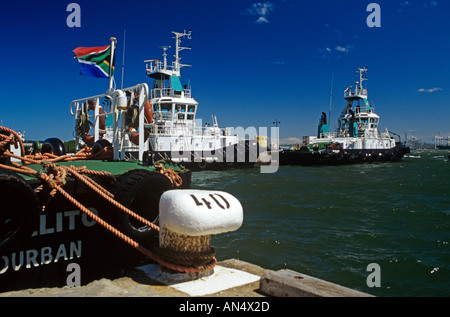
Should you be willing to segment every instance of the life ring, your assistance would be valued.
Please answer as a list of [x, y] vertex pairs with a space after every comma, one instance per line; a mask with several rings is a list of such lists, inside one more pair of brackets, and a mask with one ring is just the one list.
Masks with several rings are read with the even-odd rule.
[[[134, 169], [119, 176], [116, 186], [116, 199], [122, 204], [140, 216], [156, 224], [159, 214], [159, 201], [163, 192], [174, 188], [174, 186], [166, 176], [157, 172], [143, 169]], [[152, 229], [121, 210], [117, 210], [114, 214], [113, 221], [119, 230], [121, 230], [126, 234], [140, 243], [147, 244], [157, 243], [158, 239], [158, 232]]]
[[357, 125], [358, 129], [362, 129], [364, 125], [363, 123], [358, 123]]
[[5, 169], [0, 169], [0, 199], [1, 203], [0, 214], [0, 251], [9, 244], [15, 241], [20, 241], [31, 236], [34, 226], [37, 222], [39, 213], [39, 203], [36, 195], [34, 191], [26, 182], [22, 177], [15, 173]]
[[135, 128], [129, 127], [128, 127], [126, 131], [129, 132], [135, 132], [128, 134], [128, 135], [130, 142], [131, 142], [136, 145], [139, 145], [139, 134], [136, 130]]
[[147, 100], [144, 106], [144, 116], [147, 121], [147, 123], [151, 124], [154, 123], [154, 120], [152, 112], [152, 106], [149, 100]]
[[43, 143], [40, 150], [41, 154], [48, 153], [58, 156], [66, 155], [66, 152], [64, 144], [60, 139], [56, 138], [47, 138]]
[[[131, 142], [135, 145], [139, 145], [139, 134], [136, 129], [138, 122], [138, 111], [134, 111], [134, 113], [129, 115], [128, 110], [133, 108], [137, 106], [130, 106], [127, 110], [127, 127], [126, 132], [136, 132], [128, 134], [130, 142]], [[154, 124], [154, 115], [152, 112], [152, 105], [148, 99], [144, 105], [144, 118], [147, 124]], [[144, 129], [144, 142], [146, 142], [150, 133], [148, 129]]]
[[[130, 142], [134, 144], [135, 145], [139, 145], [139, 134], [135, 128], [129, 127], [128, 127], [126, 131], [129, 132], [133, 132], [128, 134], [128, 135]], [[145, 129], [144, 132], [144, 142], [146, 142], [149, 136], [150, 132], [149, 130]]]
[[[84, 106], [84, 113], [80, 115], [80, 119], [77, 125], [76, 129], [78, 135], [80, 135], [83, 141], [87, 146], [92, 147], [94, 143], [94, 136], [89, 134], [90, 129], [92, 124], [89, 120], [88, 112], [95, 110], [95, 104], [93, 100], [89, 100]], [[102, 138], [106, 131], [106, 117], [102, 115], [105, 111], [99, 106], [99, 114], [102, 116], [99, 116], [99, 134]]]
[[92, 135], [85, 135], [81, 137], [83, 138], [82, 139], [85, 144], [89, 147], [92, 147], [94, 143], [94, 136]]
[[[99, 130], [105, 130], [106, 124], [106, 117], [101, 114], [104, 114], [104, 111], [102, 107], [99, 107]], [[91, 100], [89, 102], [88, 100], [89, 107], [88, 105], [88, 110], [95, 111], [95, 103]], [[99, 131], [101, 136], [102, 135], [106, 132], [102, 131]]]

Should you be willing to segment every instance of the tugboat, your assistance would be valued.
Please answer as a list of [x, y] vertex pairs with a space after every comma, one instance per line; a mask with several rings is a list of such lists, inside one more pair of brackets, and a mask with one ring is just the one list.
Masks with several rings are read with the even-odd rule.
[[[448, 136], [445, 138], [439, 135], [434, 137], [435, 141], [435, 145], [436, 149], [450, 149], [450, 136]], [[444, 141], [444, 140], [446, 140], [445, 144]]]
[[198, 103], [192, 96], [191, 89], [181, 83], [181, 68], [188, 65], [181, 63], [180, 51], [189, 48], [180, 46], [182, 38], [191, 39], [191, 31], [182, 33], [173, 32], [175, 40], [175, 60], [169, 65], [167, 61], [167, 46], [163, 48], [163, 60], [146, 60], [146, 75], [155, 81], [150, 92], [149, 106], [146, 113], [147, 122], [144, 126], [146, 133], [143, 139], [138, 141], [130, 139], [135, 144], [149, 143], [145, 147], [145, 159], [151, 164], [161, 159], [165, 159], [180, 164], [193, 171], [208, 169], [220, 170], [235, 167], [253, 167], [257, 159], [257, 142], [253, 140], [242, 140], [229, 129], [223, 129], [219, 127], [217, 117], [213, 116], [211, 124], [199, 125], [196, 119]]
[[379, 132], [379, 123], [380, 117], [375, 112], [375, 108], [368, 102], [368, 89], [363, 84], [367, 79], [363, 77], [363, 73], [367, 73], [367, 68], [359, 68], [357, 72], [359, 76], [353, 91], [351, 86], [344, 90], [346, 105], [338, 119], [338, 129], [334, 132], [330, 132], [326, 114], [323, 111], [319, 121], [317, 136], [303, 136], [303, 144], [297, 149], [286, 149], [279, 151], [280, 165], [331, 165], [357, 163], [375, 163], [400, 160], [405, 154], [410, 152], [409, 148], [400, 140], [396, 141], [387, 129], [383, 132]]
[[[39, 152], [28, 155], [25, 151], [21, 136], [10, 128], [0, 127], [0, 229], [0, 291], [8, 291], [28, 288], [65, 286], [73, 278], [83, 285], [96, 279], [121, 276], [130, 268], [150, 262], [157, 262], [159, 201], [162, 194], [170, 189], [189, 189], [191, 184], [191, 172], [183, 167], [162, 161], [147, 166], [142, 160], [144, 150], [138, 147], [136, 154], [127, 139], [136, 133], [126, 128], [127, 115], [137, 109], [142, 115], [138, 125], [142, 127], [145, 111], [150, 99], [148, 87], [146, 83], [123, 89], [112, 89], [111, 82], [107, 93], [71, 101], [70, 110], [75, 119], [75, 133], [76, 153], [67, 153], [64, 143], [58, 138], [49, 138], [43, 142]], [[146, 131], [143, 127], [137, 134], [138, 140], [142, 140]], [[90, 123], [90, 112], [94, 112], [94, 124]], [[111, 38], [113, 48], [116, 39]], [[95, 128], [92, 134], [91, 125]]]

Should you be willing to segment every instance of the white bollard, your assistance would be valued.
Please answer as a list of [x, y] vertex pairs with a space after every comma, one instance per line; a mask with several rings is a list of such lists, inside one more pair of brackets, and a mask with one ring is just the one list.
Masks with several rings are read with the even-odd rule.
[[241, 203], [234, 197], [226, 192], [218, 191], [196, 190], [171, 190], [163, 193], [160, 199], [159, 210], [159, 225], [160, 229], [159, 244], [163, 254], [170, 254], [170, 262], [175, 264], [201, 267], [203, 262], [213, 259], [215, 254], [214, 250], [211, 246], [211, 235], [234, 231], [240, 228], [243, 222], [243, 209]]

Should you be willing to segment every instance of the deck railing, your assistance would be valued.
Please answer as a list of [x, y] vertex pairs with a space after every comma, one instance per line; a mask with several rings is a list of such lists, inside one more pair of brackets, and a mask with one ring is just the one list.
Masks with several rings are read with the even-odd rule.
[[350, 97], [354, 96], [361, 95], [367, 96], [368, 92], [368, 90], [363, 88], [364, 89], [361, 89], [355, 88], [353, 91], [349, 89], [344, 91], [344, 97]]
[[[95, 103], [94, 112], [94, 142], [98, 141], [102, 132], [100, 129], [100, 117], [105, 117], [112, 116], [112, 140], [114, 152], [114, 160], [121, 160], [125, 158], [125, 152], [131, 149], [125, 146], [125, 136], [132, 132], [127, 132], [119, 128], [119, 112], [126, 111], [127, 105], [133, 103], [136, 97], [139, 110], [139, 147], [133, 146], [133, 149], [139, 151], [139, 160], [143, 160], [144, 144], [144, 119], [145, 111], [143, 111], [144, 107], [149, 95], [148, 85], [144, 83], [127, 88], [116, 90], [99, 95], [73, 100], [70, 104], [70, 114], [77, 120], [90, 109], [87, 106], [89, 102]], [[103, 113], [100, 113], [100, 100], [109, 100], [109, 103], [106, 103], [107, 106]], [[80, 148], [79, 140], [81, 136], [76, 133], [75, 138], [77, 150], [81, 149]]]
[[191, 98], [191, 89], [183, 89], [183, 91], [182, 92], [176, 91], [170, 88], [153, 88], [150, 92], [150, 97], [151, 99], [155, 98], [168, 97], [172, 97], [179, 98], [183, 96], [187, 98]]

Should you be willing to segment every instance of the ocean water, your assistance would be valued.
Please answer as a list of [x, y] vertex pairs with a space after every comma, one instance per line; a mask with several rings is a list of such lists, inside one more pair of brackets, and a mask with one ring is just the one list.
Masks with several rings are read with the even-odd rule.
[[[445, 150], [418, 150], [412, 152], [399, 162], [338, 166], [280, 166], [277, 172], [272, 174], [261, 174], [258, 167], [246, 169], [216, 172], [206, 171], [193, 173], [192, 188], [222, 190], [237, 197], [244, 208], [244, 223], [238, 231], [213, 236], [212, 245], [216, 248], [218, 261], [235, 258], [275, 270], [289, 269], [378, 296], [450, 296], [450, 163]], [[366, 267], [372, 263], [378, 264], [380, 286], [368, 287], [367, 277], [374, 272]]]

